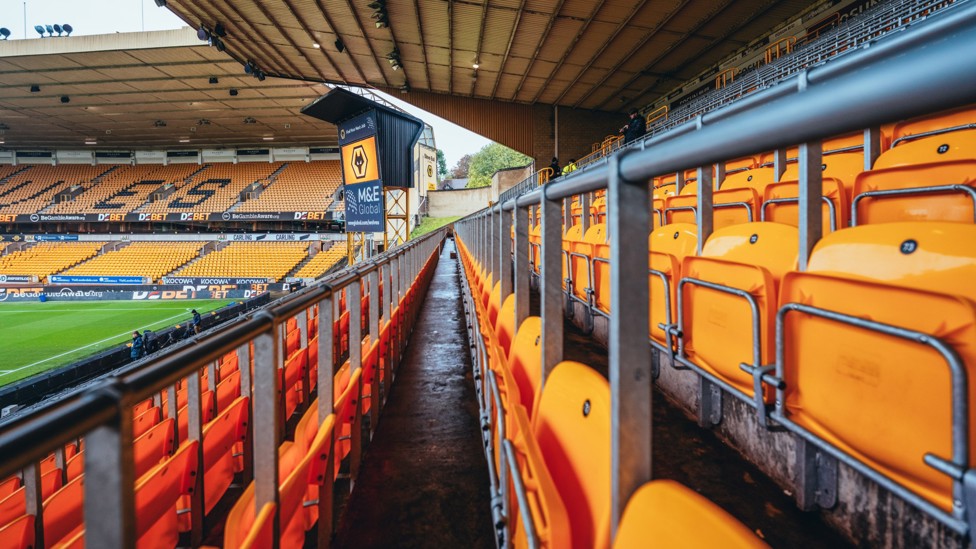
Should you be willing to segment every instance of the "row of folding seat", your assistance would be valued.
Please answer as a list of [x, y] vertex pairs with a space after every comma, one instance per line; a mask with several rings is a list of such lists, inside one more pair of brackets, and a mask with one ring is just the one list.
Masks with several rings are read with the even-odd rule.
[[96, 256], [106, 242], [41, 242], [22, 250], [14, 251], [0, 257], [0, 274], [34, 275], [38, 277], [39, 281], [46, 282], [47, 277]]
[[[501, 508], [506, 527], [505, 539], [517, 547], [529, 546], [530, 536], [539, 547], [610, 547], [610, 439], [611, 435], [610, 388], [606, 380], [586, 365], [569, 361], [560, 362], [544, 380], [541, 368], [541, 318], [529, 316], [515, 332], [514, 295], [501, 302], [500, 286], [458, 239], [473, 327], [478, 349], [474, 358], [482, 371], [477, 372], [479, 403], [484, 412], [486, 457], [497, 478], [508, 478], [507, 485], [494, 487], [502, 499]], [[753, 547], [765, 546], [752, 532], [711, 502], [680, 484], [665, 480], [649, 481], [631, 497], [622, 519], [613, 547], [642, 547], [652, 543]]]
[[[976, 187], [972, 175], [976, 166], [976, 108], [966, 107], [885, 126], [881, 132], [882, 153], [866, 171], [862, 133], [824, 140], [821, 168], [823, 181], [823, 233], [857, 224], [916, 220], [931, 220], [973, 222], [976, 217]], [[725, 162], [725, 178], [713, 193], [714, 228], [752, 221], [774, 221], [797, 226], [798, 220], [799, 172], [796, 147], [786, 150], [788, 162], [782, 175], [777, 179], [771, 153]], [[697, 207], [697, 175], [695, 169], [684, 172], [685, 185], [676, 193], [675, 174], [655, 178], [652, 205], [654, 227], [674, 223], [695, 223]], [[605, 201], [597, 195], [589, 209], [594, 223], [601, 223], [605, 214]], [[577, 221], [582, 214], [578, 198], [573, 204], [572, 214]]]

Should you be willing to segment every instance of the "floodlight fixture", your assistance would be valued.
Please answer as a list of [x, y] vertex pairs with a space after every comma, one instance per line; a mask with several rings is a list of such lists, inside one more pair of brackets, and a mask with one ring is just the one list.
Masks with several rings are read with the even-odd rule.
[[244, 72], [249, 75], [253, 74], [255, 69], [254, 65], [252, 61], [247, 61], [244, 65]]
[[47, 32], [49, 37], [52, 36], [53, 36], [54, 32], [52, 25], [47, 25], [45, 26], [46, 32]]
[[222, 38], [227, 36], [227, 32], [225, 27], [219, 22], [214, 25], [213, 32], [217, 36]]
[[58, 24], [54, 24], [53, 27], [54, 32], [56, 32], [60, 37], [62, 34], [62, 27]]
[[229, 95], [232, 96], [237, 96], [239, 92], [238, 91], [237, 89], [230, 89], [229, 91]]
[[373, 10], [378, 10], [385, 9], [386, 5], [385, 0], [377, 0], [368, 4], [367, 3], [367, 7]]
[[69, 24], [62, 24], [62, 29], [66, 34], [68, 37], [73, 31], [73, 27]]
[[379, 17], [378, 16], [374, 26], [378, 29], [387, 28], [389, 25], [389, 21], [387, 16], [384, 14]]
[[258, 69], [255, 73], [255, 75], [259, 81], [263, 81], [267, 78], [265, 74], [262, 70]]
[[312, 46], [316, 49], [320, 49], [321, 47], [322, 46], [318, 43], [313, 43]]
[[246, 124], [254, 124], [258, 122], [252, 117], [249, 116], [244, 118], [243, 123]]
[[218, 77], [214, 76], [211, 76], [209, 79], [209, 84], [217, 84], [220, 82], [219, 81]]
[[226, 47], [222, 40], [218, 38], [213, 38], [212, 41], [213, 46], [216, 48], [218, 52], [224, 52], [226, 49]]
[[210, 33], [205, 27], [201, 26], [197, 32], [197, 36], [199, 40], [204, 41], [208, 41], [210, 38]]
[[34, 28], [37, 33], [42, 37], [44, 36], [45, 30], [43, 26], [39, 25], [35, 25]]
[[337, 50], [339, 53], [343, 53], [345, 49], [345, 45], [341, 38], [337, 38], [335, 42], [335, 46]]
[[3, 40], [7, 40], [11, 33], [9, 29], [4, 27], [5, 28], [0, 28], [0, 38], [1, 36]]
[[157, 7], [166, 7], [167, 5], [167, 0], [155, 0], [155, 5], [156, 3]]
[[167, 126], [167, 123], [163, 120], [159, 119], [155, 121], [153, 125], [158, 128]]
[[60, 102], [63, 104], [69, 103], [70, 101], [70, 97], [65, 95], [60, 97]]
[[35, 93], [37, 93], [41, 91], [40, 88], [40, 86], [36, 84], [32, 84], [30, 87], [30, 92]]

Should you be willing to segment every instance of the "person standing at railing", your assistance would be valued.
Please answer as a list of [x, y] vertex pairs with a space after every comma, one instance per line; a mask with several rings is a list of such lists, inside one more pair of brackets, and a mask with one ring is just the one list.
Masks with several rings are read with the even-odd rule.
[[573, 172], [577, 170], [578, 168], [576, 164], [576, 160], [573, 158], [571, 158], [566, 166], [562, 170], [562, 175], [568, 175]]
[[553, 180], [561, 175], [562, 171], [559, 165], [558, 159], [557, 157], [553, 157], [548, 169], [552, 170], [549, 180]]
[[646, 121], [639, 113], [637, 109], [632, 109], [629, 114], [629, 122], [619, 130], [619, 133], [624, 135], [624, 145], [628, 144], [644, 136], [646, 132]]
[[132, 360], [136, 360], [142, 357], [144, 353], [144, 341], [142, 336], [137, 329], [136, 331], [133, 332], [130, 353], [130, 357]]

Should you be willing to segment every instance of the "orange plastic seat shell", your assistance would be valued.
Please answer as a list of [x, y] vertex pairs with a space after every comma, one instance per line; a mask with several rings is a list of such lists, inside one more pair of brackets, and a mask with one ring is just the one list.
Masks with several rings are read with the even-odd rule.
[[[958, 191], [936, 193], [924, 193], [896, 196], [870, 196], [859, 199], [855, 205], [858, 225], [902, 221], [951, 221], [972, 224], [976, 218], [976, 202], [968, 194]], [[906, 189], [945, 185], [961, 185], [976, 189], [976, 159], [972, 159], [894, 167], [863, 172], [856, 180], [853, 191], [854, 198], [869, 191]]]
[[[677, 283], [680, 278], [680, 265], [685, 257], [697, 253], [697, 225], [683, 223], [666, 225], [653, 231], [648, 238], [650, 269], [660, 272], [667, 277], [669, 286], [667, 294], [670, 301], [671, 322], [675, 322], [677, 313]], [[664, 284], [660, 277], [655, 274], [649, 274], [649, 300], [650, 336], [661, 343], [666, 343], [667, 339], [659, 326], [668, 322]]]
[[[796, 268], [798, 243], [798, 233], [795, 227], [769, 222], [759, 222], [728, 227], [714, 232], [706, 242], [701, 257], [687, 256], [681, 266], [681, 276], [720, 284], [750, 293], [756, 301], [759, 313], [760, 363], [765, 364], [772, 360], [774, 349], [774, 324], [777, 307], [778, 282], [785, 273]], [[685, 351], [691, 361], [748, 395], [753, 397], [753, 379], [739, 368], [740, 363], [753, 364], [753, 313], [747, 301], [743, 298], [692, 284], [685, 284], [682, 290], [682, 327], [685, 337]], [[772, 397], [771, 391], [765, 395], [767, 399]]]
[[[922, 462], [925, 453], [951, 458], [951, 384], [949, 366], [931, 347], [795, 312], [787, 316], [784, 326], [787, 344], [784, 369], [787, 386], [784, 403], [790, 419], [818, 436], [835, 445], [947, 511], [952, 509], [952, 485], [950, 479]], [[799, 303], [929, 334], [951, 346], [966, 363], [969, 378], [976, 363], [976, 289], [971, 285], [976, 276], [976, 225], [926, 222], [859, 226], [824, 237], [813, 251], [808, 273], [790, 273], [783, 280], [781, 299], [783, 303]], [[976, 428], [970, 423], [970, 467], [976, 450]], [[911, 238], [916, 249], [908, 255], [902, 252], [902, 244]], [[976, 399], [976, 387], [970, 382], [968, 392], [970, 403]]]
[[563, 501], [572, 526], [572, 548], [607, 548], [610, 542], [610, 416], [610, 390], [608, 382], [588, 366], [575, 362], [565, 361], [558, 364], [549, 375], [542, 390], [533, 426], [534, 432], [543, 458]]
[[669, 480], [656, 480], [643, 485], [631, 497], [623, 513], [613, 548], [618, 549], [643, 549], [648, 547], [723, 548], [759, 548], [768, 547], [750, 530], [722, 509], [707, 499], [679, 483]]

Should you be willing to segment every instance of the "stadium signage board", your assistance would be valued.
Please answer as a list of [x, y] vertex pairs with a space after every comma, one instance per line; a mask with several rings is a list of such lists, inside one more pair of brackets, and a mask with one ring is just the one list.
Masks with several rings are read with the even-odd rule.
[[353, 232], [379, 232], [384, 230], [385, 214], [383, 185], [377, 146], [377, 124], [375, 110], [371, 110], [346, 120], [338, 124], [341, 162], [344, 187], [346, 228]]
[[4, 274], [0, 274], [0, 284], [30, 283], [37, 283], [37, 277], [32, 275], [24, 275]]
[[[125, 213], [79, 214], [24, 214], [16, 215], [12, 214], [0, 215], [0, 223], [33, 223], [56, 222], [186, 222], [190, 221], [209, 222], [300, 221], [325, 221], [329, 219], [327, 211], [301, 211], [299, 212], [248, 212], [198, 213], [194, 212], [174, 213]], [[60, 235], [49, 235], [55, 237]]]
[[52, 284], [100, 284], [123, 285], [141, 285], [147, 282], [145, 278], [136, 276], [92, 276], [70, 275], [51, 275], [48, 280]]
[[162, 283], [169, 285], [239, 285], [262, 284], [272, 283], [276, 281], [268, 278], [254, 277], [181, 277], [175, 276], [173, 277], [163, 277]]

